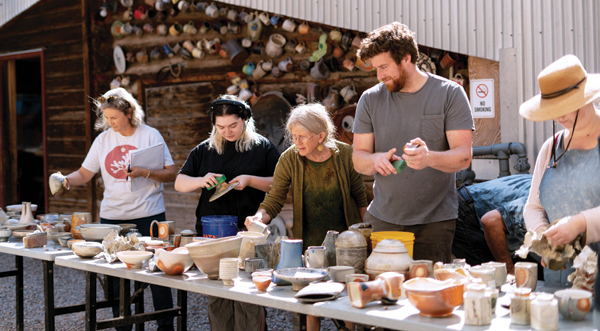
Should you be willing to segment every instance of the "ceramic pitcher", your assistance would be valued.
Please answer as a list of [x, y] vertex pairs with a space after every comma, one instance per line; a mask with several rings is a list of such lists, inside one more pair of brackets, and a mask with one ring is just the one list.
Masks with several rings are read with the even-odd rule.
[[[302, 255], [303, 241], [301, 240], [281, 240], [281, 251], [280, 260], [276, 270], [286, 268], [290, 268], [303, 267]], [[282, 280], [274, 276], [273, 282], [279, 285], [289, 285], [290, 283]]]

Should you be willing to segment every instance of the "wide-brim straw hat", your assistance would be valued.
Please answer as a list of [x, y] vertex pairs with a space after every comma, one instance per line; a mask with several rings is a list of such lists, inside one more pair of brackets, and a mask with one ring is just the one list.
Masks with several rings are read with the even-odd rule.
[[541, 93], [523, 103], [520, 107], [520, 113], [524, 118], [534, 121], [544, 121], [554, 119], [575, 111], [599, 98], [600, 98], [600, 74], [588, 74], [577, 57], [573, 55], [567, 55], [552, 63], [541, 72], [538, 77], [538, 81]]

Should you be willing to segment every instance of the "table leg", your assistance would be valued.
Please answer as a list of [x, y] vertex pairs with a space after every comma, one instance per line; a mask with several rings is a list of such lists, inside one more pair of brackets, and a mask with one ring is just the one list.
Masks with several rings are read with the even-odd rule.
[[[134, 293], [136, 294], [135, 301], [135, 307], [134, 305], [136, 315], [144, 313], [144, 299], [143, 290], [144, 284], [136, 281], [134, 281]], [[136, 324], [136, 331], [144, 331], [144, 322]]]
[[85, 331], [95, 331], [96, 329], [96, 273], [86, 271], [86, 301], [85, 305], [86, 311]]
[[292, 314], [293, 320], [293, 331], [305, 331], [307, 327], [306, 324], [306, 315], [298, 313], [293, 312]]
[[51, 261], [45, 261], [44, 259], [43, 264], [44, 292], [45, 312], [45, 330], [50, 331], [55, 331], [55, 315], [54, 294], [53, 271], [53, 267], [54, 263]]
[[120, 282], [120, 317], [130, 316], [131, 314], [130, 297], [130, 281], [129, 279], [119, 278]]
[[24, 288], [23, 283], [23, 256], [15, 256], [16, 277], [15, 281], [16, 299], [16, 329], [20, 331], [24, 331], [24, 301], [23, 292]]
[[187, 291], [179, 290], [177, 290], [177, 304], [179, 308], [180, 312], [180, 314], [177, 318], [177, 330], [179, 331], [183, 331], [187, 330]]

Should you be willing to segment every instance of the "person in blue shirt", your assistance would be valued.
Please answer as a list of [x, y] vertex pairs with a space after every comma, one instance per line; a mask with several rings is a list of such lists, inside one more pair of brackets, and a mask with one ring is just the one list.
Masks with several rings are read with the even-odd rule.
[[525, 174], [518, 174], [499, 178], [468, 186], [461, 186], [457, 191], [459, 206], [459, 216], [457, 220], [452, 252], [457, 258], [465, 258], [468, 264], [475, 265], [490, 261], [505, 262], [509, 274], [514, 274], [514, 266], [513, 261], [514, 253], [523, 244], [526, 228], [523, 217], [523, 210], [527, 200], [533, 175]]

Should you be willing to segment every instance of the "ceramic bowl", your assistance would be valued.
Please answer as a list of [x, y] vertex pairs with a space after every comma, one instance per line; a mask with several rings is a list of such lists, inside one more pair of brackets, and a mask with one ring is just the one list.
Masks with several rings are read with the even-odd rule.
[[185, 245], [189, 252], [195, 264], [200, 270], [202, 272], [207, 275], [209, 279], [218, 279], [219, 273], [219, 262], [221, 258], [238, 258], [242, 239], [242, 237], [236, 236], [232, 236], [200, 242], [195, 242]]
[[355, 271], [354, 267], [350, 266], [332, 266], [330, 267], [329, 268], [329, 275], [331, 280], [335, 282], [337, 282], [344, 283], [346, 275], [354, 274], [356, 272]]
[[58, 232], [54, 233], [48, 233], [48, 239], [52, 241], [57, 244], [62, 244], [59, 242], [59, 238], [62, 237], [69, 237], [70, 239], [70, 232]]
[[122, 223], [124, 224], [119, 224], [117, 225], [121, 227], [120, 235], [122, 236], [126, 236], [132, 228], [133, 229], [137, 229], [137, 225], [136, 224]]
[[254, 276], [256, 277], [252, 277], [253, 282], [258, 291], [259, 291], [263, 292], [267, 290], [272, 280], [272, 277], [268, 276]]
[[32, 233], [36, 230], [13, 230], [12, 233], [13, 236], [19, 240], [23, 240], [21, 239], [27, 235], [27, 234]]
[[67, 241], [67, 245], [69, 249], [72, 249], [72, 245], [77, 242], [85, 242], [85, 240], [81, 239], [70, 239]]
[[155, 261], [158, 267], [164, 272], [168, 275], [179, 275], [187, 271], [191, 268], [194, 263], [191, 257], [187, 248], [183, 247], [179, 247], [171, 251], [167, 251], [162, 249], [156, 249], [155, 254]]
[[72, 244], [71, 248], [74, 254], [82, 258], [91, 258], [102, 252], [103, 248], [102, 244], [95, 242], [90, 242], [80, 241]]
[[420, 311], [420, 315], [430, 317], [443, 317], [452, 315], [455, 308], [463, 303], [463, 283], [453, 280], [440, 281], [430, 278], [414, 278], [403, 283], [402, 287], [410, 303]]
[[116, 230], [117, 232], [121, 232], [121, 227], [117, 225], [109, 224], [81, 224], [79, 227], [83, 239], [90, 241], [102, 241], [112, 230]]
[[128, 269], [141, 269], [144, 263], [150, 259], [153, 255], [153, 252], [143, 251], [121, 251], [117, 253], [117, 257], [121, 262], [125, 263]]
[[5, 229], [0, 229], [0, 242], [4, 242], [8, 241], [9, 237], [13, 236], [12, 235], [12, 230], [11, 230], [7, 228], [3, 228]]
[[[21, 204], [16, 204], [14, 205], [10, 205], [6, 206], [6, 211], [9, 212], [20, 212], [22, 211], [23, 205]], [[31, 204], [31, 211], [34, 212], [37, 210], [37, 204]]]
[[275, 270], [273, 274], [277, 277], [289, 282], [292, 283], [292, 287], [293, 291], [299, 291], [313, 281], [317, 281], [326, 278], [329, 273], [328, 271], [323, 269], [309, 268], [285, 268], [283, 269]]
[[69, 235], [61, 237], [58, 238], [59, 244], [63, 247], [68, 247], [68, 241], [72, 239], [69, 232]]

